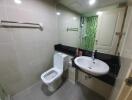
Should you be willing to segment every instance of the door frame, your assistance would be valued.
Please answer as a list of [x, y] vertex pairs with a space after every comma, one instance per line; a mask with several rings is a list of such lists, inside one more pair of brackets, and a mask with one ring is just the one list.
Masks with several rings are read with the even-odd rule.
[[[132, 75], [132, 63], [130, 67], [131, 68], [129, 68], [125, 78], [122, 83], [121, 87], [116, 99], [114, 100], [119, 100], [119, 99], [121, 95], [124, 91], [123, 91], [126, 86], [126, 80], [130, 75], [131, 73]], [[124, 100], [127, 100], [127, 98], [129, 94], [126, 95]], [[132, 87], [130, 87], [131, 88], [132, 90]]]

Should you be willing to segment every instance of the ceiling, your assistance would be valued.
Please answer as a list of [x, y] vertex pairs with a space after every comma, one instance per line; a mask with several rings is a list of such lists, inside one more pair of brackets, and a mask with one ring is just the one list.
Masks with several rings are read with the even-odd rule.
[[128, 1], [126, 0], [96, 0], [96, 3], [94, 5], [90, 6], [89, 4], [89, 0], [57, 0], [58, 2], [67, 7], [70, 8], [70, 9], [82, 14], [86, 14], [92, 12], [93, 11], [97, 11], [97, 9], [103, 8], [109, 6], [117, 4], [123, 2]]

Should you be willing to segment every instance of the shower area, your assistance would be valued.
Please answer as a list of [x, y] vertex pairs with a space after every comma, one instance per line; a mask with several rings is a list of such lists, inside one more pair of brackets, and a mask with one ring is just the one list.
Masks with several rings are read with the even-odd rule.
[[89, 17], [81, 17], [80, 21], [81, 35], [81, 48], [91, 51], [95, 50], [94, 49], [95, 40], [97, 29], [98, 16], [91, 16]]

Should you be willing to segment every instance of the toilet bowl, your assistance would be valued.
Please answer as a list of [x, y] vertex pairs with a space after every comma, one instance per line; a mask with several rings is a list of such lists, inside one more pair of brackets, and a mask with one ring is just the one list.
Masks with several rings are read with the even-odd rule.
[[51, 92], [55, 91], [60, 85], [62, 81], [61, 78], [62, 75], [64, 70], [66, 70], [68, 66], [67, 64], [68, 60], [69, 60], [67, 55], [62, 53], [55, 53], [54, 56], [53, 63], [53, 67], [45, 72], [41, 75], [41, 78], [44, 83], [44, 84], [48, 86], [48, 90]]

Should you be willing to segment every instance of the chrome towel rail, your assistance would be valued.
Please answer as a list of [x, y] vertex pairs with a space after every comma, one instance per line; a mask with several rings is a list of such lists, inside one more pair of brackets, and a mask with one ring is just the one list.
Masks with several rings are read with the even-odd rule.
[[70, 31], [78, 31], [78, 28], [67, 28], [67, 32]]
[[1, 20], [0, 23], [1, 21], [0, 28], [31, 28], [40, 29], [42, 32], [43, 28], [43, 25], [41, 24], [36, 23], [22, 22], [13, 21]]

